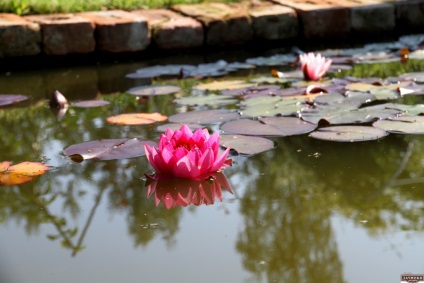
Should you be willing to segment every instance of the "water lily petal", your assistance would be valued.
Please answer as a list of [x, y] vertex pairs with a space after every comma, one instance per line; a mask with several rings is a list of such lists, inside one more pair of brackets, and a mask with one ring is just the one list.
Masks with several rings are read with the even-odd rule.
[[215, 172], [224, 168], [227, 166], [228, 166], [225, 162], [230, 150], [230, 148], [227, 148], [221, 155], [216, 158], [212, 166], [210, 171], [213, 172]]

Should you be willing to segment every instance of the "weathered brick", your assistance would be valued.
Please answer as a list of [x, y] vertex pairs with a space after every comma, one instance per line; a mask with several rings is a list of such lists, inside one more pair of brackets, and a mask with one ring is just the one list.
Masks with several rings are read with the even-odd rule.
[[206, 30], [206, 44], [210, 46], [219, 46], [245, 43], [249, 41], [253, 38], [253, 30], [250, 24], [250, 20], [246, 10], [236, 5], [228, 5], [220, 3], [204, 3], [200, 4], [188, 5], [185, 4], [172, 6], [173, 9], [187, 16], [195, 18], [203, 24]]
[[409, 0], [407, 1], [400, 1], [394, 2], [395, 8], [396, 24], [397, 30], [407, 31], [411, 32], [412, 31], [417, 31], [421, 32], [424, 27], [424, 0]]
[[94, 51], [95, 47], [94, 32], [94, 24], [90, 21], [84, 18], [76, 16], [72, 14], [52, 14], [50, 15], [40, 15], [26, 16], [25, 19], [39, 24], [41, 29], [42, 40], [42, 48], [45, 53], [51, 55], [63, 55], [71, 53], [88, 53]]
[[298, 36], [298, 21], [295, 9], [287, 7], [273, 4], [270, 2], [252, 2], [246, 7], [249, 15], [250, 15], [255, 38], [269, 40], [281, 40], [294, 38]]
[[204, 32], [202, 24], [198, 21], [192, 18], [183, 16], [169, 10], [161, 9], [153, 9], [151, 10], [138, 10], [130, 12], [137, 15], [141, 15], [147, 19], [151, 33], [153, 42], [156, 47], [163, 49], [181, 49], [202, 47], [204, 39]]
[[393, 31], [395, 27], [395, 9], [393, 5], [389, 4], [378, 4], [374, 5], [362, 5], [354, 6], [350, 8], [351, 23], [352, 33], [359, 35], [363, 34], [365, 35], [369, 35], [377, 33], [384, 32], [388, 33]]
[[326, 0], [328, 1], [314, 0], [303, 1], [295, 0], [291, 1], [281, 0], [273, 0], [275, 2], [295, 9], [300, 19], [300, 22], [303, 28], [303, 35], [306, 39], [327, 38], [337, 38], [348, 37], [350, 30], [350, 17], [349, 8], [343, 5], [348, 3], [348, 1], [336, 1]]
[[40, 45], [41, 38], [40, 29], [38, 25], [27, 21], [23, 18], [13, 14], [6, 14], [2, 13], [0, 16], [0, 58], [4, 57], [37, 55], [41, 52]]
[[119, 10], [111, 10], [109, 11], [102, 11], [79, 13], [78, 15], [92, 21], [95, 25], [95, 36], [97, 44], [97, 49], [101, 51], [114, 52], [123, 52], [144, 50], [150, 43], [150, 36], [146, 18], [127, 12]]

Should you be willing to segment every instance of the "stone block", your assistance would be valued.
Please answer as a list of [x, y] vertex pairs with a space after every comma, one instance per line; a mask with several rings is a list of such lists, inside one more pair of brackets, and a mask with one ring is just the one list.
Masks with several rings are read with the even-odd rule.
[[250, 19], [245, 9], [242, 7], [235, 4], [211, 3], [204, 3], [200, 4], [187, 5], [185, 4], [172, 6], [172, 9], [187, 16], [194, 18], [202, 23], [205, 28], [206, 36], [205, 43], [209, 46], [222, 46], [236, 44], [242, 44], [250, 41], [253, 37], [253, 30], [250, 23]]
[[203, 46], [204, 36], [204, 32], [202, 24], [198, 21], [192, 18], [183, 16], [169, 10], [161, 9], [154, 9], [150, 10], [140, 10], [132, 11], [131, 13], [145, 17], [148, 21], [153, 43], [157, 48], [164, 49], [178, 49], [197, 48]]
[[22, 17], [12, 14], [0, 13], [0, 58], [18, 56], [27, 56], [36, 55], [41, 52], [40, 46], [41, 38], [40, 28], [39, 25], [27, 21]]
[[40, 15], [24, 16], [29, 21], [34, 22], [39, 24], [41, 29], [41, 36], [42, 48], [45, 53], [49, 55], [65, 55], [71, 53], [89, 53], [95, 50], [94, 29], [94, 24], [90, 21], [84, 18], [76, 16], [72, 14], [51, 14], [49, 15]]
[[382, 4], [368, 5], [363, 5], [355, 6], [350, 8], [351, 26], [352, 32], [356, 35], [371, 35], [377, 33], [388, 33], [393, 31], [395, 27], [395, 7], [390, 4], [386, 4]]
[[85, 18], [91, 21], [95, 24], [95, 37], [97, 45], [97, 49], [100, 51], [113, 52], [121, 52], [138, 51], [146, 49], [150, 43], [150, 36], [147, 21], [144, 17], [120, 10], [112, 10], [108, 11], [102, 11], [79, 13], [78, 16]]
[[424, 27], [424, 0], [409, 0], [407, 1], [400, 1], [394, 2], [395, 8], [396, 26], [398, 30], [402, 30], [404, 32], [417, 32], [415, 31], [421, 32]]
[[246, 7], [247, 11], [250, 16], [255, 38], [267, 40], [279, 40], [292, 39], [298, 36], [299, 25], [297, 15], [295, 10], [291, 8], [279, 5], [272, 4], [271, 2], [252, 2]]
[[291, 1], [281, 0], [273, 0], [275, 2], [295, 9], [300, 20], [300, 24], [302, 25], [303, 35], [305, 39], [317, 39], [324, 38], [328, 39], [348, 37], [351, 28], [350, 25], [350, 12], [347, 5], [351, 5], [351, 1], [335, 0], [311, 0], [305, 1], [295, 0]]

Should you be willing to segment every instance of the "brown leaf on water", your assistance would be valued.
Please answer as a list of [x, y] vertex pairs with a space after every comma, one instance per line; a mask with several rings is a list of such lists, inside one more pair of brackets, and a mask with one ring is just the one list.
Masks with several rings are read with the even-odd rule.
[[47, 170], [51, 169], [50, 167], [40, 163], [36, 162], [24, 162], [13, 165], [8, 161], [0, 162], [0, 186], [21, 184], [30, 181], [36, 177], [36, 176], [44, 174]]
[[152, 124], [156, 122], [161, 122], [165, 121], [169, 118], [168, 117], [156, 112], [154, 113], [135, 113], [121, 114], [113, 116], [107, 118], [108, 123], [124, 125], [135, 125]]

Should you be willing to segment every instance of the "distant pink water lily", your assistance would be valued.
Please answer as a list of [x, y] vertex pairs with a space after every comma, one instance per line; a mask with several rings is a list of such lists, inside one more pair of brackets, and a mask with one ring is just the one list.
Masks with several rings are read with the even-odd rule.
[[326, 73], [331, 66], [332, 60], [325, 57], [318, 53], [317, 55], [311, 52], [303, 54], [302, 53], [299, 57], [301, 64], [301, 68], [305, 79], [308, 80], [316, 81], [322, 78]]
[[158, 148], [147, 145], [144, 146], [147, 159], [158, 174], [164, 175], [168, 175], [180, 178], [193, 179], [199, 180], [208, 178], [213, 173], [221, 170], [231, 164], [231, 159], [227, 159], [230, 148], [228, 148], [221, 154], [219, 154], [219, 134], [217, 133], [210, 135], [207, 129], [198, 129], [193, 133], [187, 125], [182, 125], [180, 129], [175, 131], [167, 129], [165, 133], [161, 135], [159, 142]]

